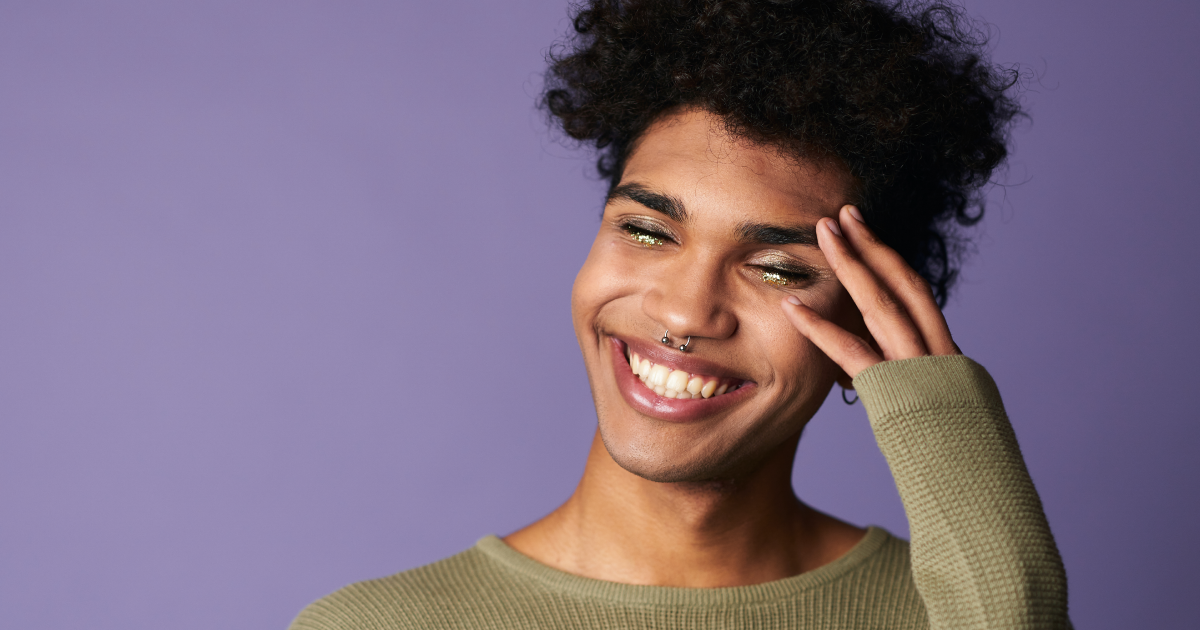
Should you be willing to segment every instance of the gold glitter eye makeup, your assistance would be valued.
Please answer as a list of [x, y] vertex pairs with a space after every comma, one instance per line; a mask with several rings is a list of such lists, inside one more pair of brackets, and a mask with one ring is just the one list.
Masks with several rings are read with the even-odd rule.
[[768, 271], [764, 271], [762, 274], [762, 280], [767, 283], [777, 286], [788, 286], [790, 283], [788, 279], [778, 272]]
[[636, 242], [648, 248], [664, 244], [664, 240], [651, 234], [634, 229], [629, 229], [630, 237]]

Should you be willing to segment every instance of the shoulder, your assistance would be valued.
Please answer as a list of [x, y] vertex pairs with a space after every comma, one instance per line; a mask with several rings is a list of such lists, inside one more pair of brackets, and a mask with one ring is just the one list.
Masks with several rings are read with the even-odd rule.
[[307, 606], [292, 623], [290, 630], [400, 630], [412, 628], [446, 628], [471, 627], [472, 618], [486, 618], [487, 613], [479, 608], [504, 596], [503, 591], [512, 587], [512, 580], [505, 575], [506, 571], [489, 558], [477, 546], [438, 562], [382, 578], [351, 584]]

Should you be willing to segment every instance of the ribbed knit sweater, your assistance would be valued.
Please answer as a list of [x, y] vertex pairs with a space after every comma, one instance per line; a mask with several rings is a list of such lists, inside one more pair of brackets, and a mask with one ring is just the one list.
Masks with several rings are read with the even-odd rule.
[[484, 537], [473, 548], [439, 562], [380, 579], [353, 584], [308, 606], [293, 622], [291, 630], [515, 629], [519, 628], [662, 629], [732, 628], [857, 630], [934, 628], [939, 630], [1068, 629], [1065, 571], [994, 383], [983, 368], [964, 356], [919, 358], [881, 363], [860, 373], [854, 380], [880, 447], [891, 468], [910, 523], [912, 546], [875, 527], [843, 557], [818, 569], [788, 578], [751, 586], [706, 589], [629, 585], [580, 577], [545, 566], [517, 552], [495, 536]]

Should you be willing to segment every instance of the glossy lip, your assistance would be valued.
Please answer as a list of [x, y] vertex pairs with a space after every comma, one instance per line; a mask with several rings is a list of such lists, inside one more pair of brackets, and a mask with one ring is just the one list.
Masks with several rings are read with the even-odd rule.
[[673, 422], [696, 422], [720, 413], [740, 403], [749, 396], [757, 386], [753, 381], [747, 380], [714, 363], [662, 347], [655, 347], [637, 343], [627, 345], [635, 352], [653, 362], [668, 365], [688, 372], [744, 381], [739, 389], [713, 398], [680, 400], [659, 396], [645, 386], [632, 371], [625, 353], [627, 343], [615, 337], [609, 337], [616, 383], [625, 401], [637, 412], [658, 419]]

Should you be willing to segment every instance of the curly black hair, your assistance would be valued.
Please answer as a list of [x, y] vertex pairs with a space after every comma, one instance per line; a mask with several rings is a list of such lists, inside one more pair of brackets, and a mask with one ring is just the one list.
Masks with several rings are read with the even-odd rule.
[[566, 134], [599, 150], [598, 171], [615, 188], [636, 139], [661, 115], [681, 107], [701, 107], [723, 119], [727, 132], [802, 155], [836, 157], [856, 179], [855, 199], [871, 228], [928, 280], [940, 305], [944, 305], [967, 242], [961, 227], [978, 223], [983, 213], [981, 189], [1007, 155], [1008, 130], [1021, 108], [1011, 89], [1017, 82], [1017, 71], [994, 66], [987, 60], [983, 33], [953, 5], [934, 3], [888, 5], [866, 0], [593, 0], [573, 7], [574, 35], [551, 51], [541, 103]]

